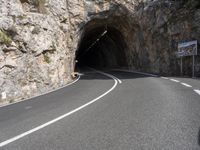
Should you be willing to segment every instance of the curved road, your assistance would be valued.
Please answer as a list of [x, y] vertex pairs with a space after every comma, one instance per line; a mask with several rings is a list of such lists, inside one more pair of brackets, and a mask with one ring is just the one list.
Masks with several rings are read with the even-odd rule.
[[135, 73], [120, 71], [107, 71], [108, 74], [89, 70], [85, 70], [79, 81], [69, 86], [48, 94], [22, 102], [0, 108], [0, 150], [141, 150], [161, 150], [196, 150], [200, 149], [200, 90], [200, 81], [196, 79], [155, 77]]

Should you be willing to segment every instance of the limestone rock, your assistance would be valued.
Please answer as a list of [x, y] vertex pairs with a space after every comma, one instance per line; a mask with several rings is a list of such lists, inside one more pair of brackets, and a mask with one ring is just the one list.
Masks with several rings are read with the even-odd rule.
[[[71, 81], [71, 75], [74, 71], [75, 55], [83, 35], [93, 29], [100, 27], [111, 27], [119, 31], [126, 45], [124, 49], [127, 61], [127, 67], [150, 72], [165, 74], [178, 74], [177, 69], [179, 66], [174, 54], [177, 49], [177, 43], [180, 41], [185, 41], [193, 39], [200, 40], [200, 12], [197, 5], [189, 7], [194, 9], [188, 9], [187, 6], [180, 1], [164, 0], [110, 0], [112, 1], [102, 0], [45, 0], [41, 3], [35, 3], [31, 0], [0, 0], [0, 29], [7, 32], [12, 41], [9, 46], [2, 42], [0, 45], [0, 93], [7, 92], [7, 102], [11, 98], [26, 98], [49, 90], [63, 85]], [[108, 63], [116, 64], [115, 57], [107, 53], [105, 54], [110, 58]]]

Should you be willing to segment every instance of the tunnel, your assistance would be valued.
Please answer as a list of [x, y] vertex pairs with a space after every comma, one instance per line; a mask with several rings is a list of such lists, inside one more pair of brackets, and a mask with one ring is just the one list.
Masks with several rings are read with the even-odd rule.
[[110, 26], [96, 26], [98, 27], [89, 28], [82, 33], [82, 36], [76, 54], [76, 59], [77, 65], [76, 63], [76, 68], [80, 68], [85, 66], [92, 67], [98, 69], [104, 69], [122, 67], [127, 66], [126, 57], [126, 51], [127, 47], [126, 43], [122, 34], [119, 30], [114, 27]]

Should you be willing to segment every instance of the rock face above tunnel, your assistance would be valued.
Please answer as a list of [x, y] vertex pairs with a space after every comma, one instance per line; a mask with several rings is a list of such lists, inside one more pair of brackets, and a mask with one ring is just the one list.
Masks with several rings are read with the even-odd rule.
[[[62, 86], [71, 81], [71, 74], [74, 68], [75, 51], [79, 48], [82, 38], [87, 32], [100, 26], [110, 26], [118, 30], [122, 35], [126, 44], [125, 51], [127, 66], [122, 66], [149, 72], [166, 74], [170, 75], [179, 73], [178, 69], [179, 65], [174, 53], [179, 41], [200, 40], [200, 17], [199, 2], [192, 0], [184, 0], [176, 2], [171, 0], [155, 0], [151, 1], [127, 0], [112, 0], [110, 1], [88, 0], [0, 0], [0, 92], [1, 96], [0, 101], [7, 103], [17, 99], [25, 98], [49, 91], [54, 88]], [[185, 62], [186, 64], [185, 73], [190, 72], [190, 61], [188, 57]]]

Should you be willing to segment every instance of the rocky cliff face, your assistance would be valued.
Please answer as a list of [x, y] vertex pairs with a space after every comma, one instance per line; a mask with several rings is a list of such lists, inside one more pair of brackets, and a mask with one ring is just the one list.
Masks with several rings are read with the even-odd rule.
[[46, 91], [66, 84], [71, 80], [70, 74], [73, 70], [73, 52], [75, 50], [70, 48], [70, 44], [74, 44], [71, 41], [69, 45], [68, 40], [71, 35], [68, 32], [70, 23], [68, 23], [69, 13], [67, 10], [67, 5], [65, 1], [58, 3], [52, 0], [47, 3], [47, 1], [9, 0], [1, 0], [0, 3], [0, 44], [0, 91], [2, 94], [1, 100], [13, 101], [13, 99], [24, 98], [42, 93]]
[[[101, 44], [99, 49], [107, 49], [111, 52], [103, 51], [104, 57], [100, 57], [99, 54], [90, 55], [89, 59], [97, 55], [101, 58], [106, 58], [105, 62], [111, 66], [118, 67], [127, 67], [150, 72], [166, 74], [179, 74], [179, 65], [174, 53], [177, 49], [177, 44], [179, 41], [196, 40], [200, 40], [200, 15], [199, 2], [194, 0], [183, 1], [161, 0], [148, 1], [128, 0], [93, 0], [4, 0], [0, 0], [0, 92], [1, 94], [0, 101], [8, 103], [14, 100], [30, 97], [64, 85], [71, 81], [71, 74], [74, 70], [75, 60], [76, 54], [90, 46], [99, 37], [97, 36], [106, 30], [109, 31]], [[190, 60], [187, 57], [185, 63], [189, 64]], [[190, 68], [185, 68], [186, 73], [190, 71]]]

